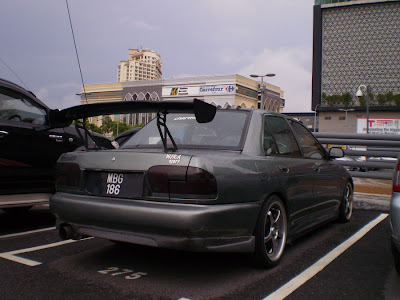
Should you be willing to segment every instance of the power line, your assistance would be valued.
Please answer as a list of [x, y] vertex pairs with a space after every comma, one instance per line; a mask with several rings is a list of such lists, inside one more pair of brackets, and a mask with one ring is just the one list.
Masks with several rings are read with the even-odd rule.
[[9, 66], [0, 58], [0, 61], [14, 74], [21, 82], [27, 90], [30, 90], [26, 84], [24, 82]]
[[68, 0], [66, 0], [66, 3], [68, 14], [70, 25], [71, 30], [74, 44], [76, 55], [78, 63], [81, 79], [81, 80], [83, 87], [83, 92], [86, 103], [88, 103], [86, 95], [85, 85], [84, 82], [82, 72], [79, 58], [74, 33], [71, 19], [69, 7], [68, 2]]

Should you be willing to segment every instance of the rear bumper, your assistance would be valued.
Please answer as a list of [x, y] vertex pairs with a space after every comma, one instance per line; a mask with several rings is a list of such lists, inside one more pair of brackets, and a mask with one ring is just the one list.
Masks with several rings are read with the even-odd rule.
[[32, 193], [28, 194], [24, 194], [6, 195], [0, 195], [0, 208], [5, 208], [20, 207], [38, 205], [44, 204], [48, 204], [49, 203], [49, 199], [52, 194], [48, 193]]
[[214, 205], [200, 205], [164, 202], [159, 202], [125, 199], [113, 199], [63, 193], [57, 193], [51, 197], [50, 209], [58, 217], [57, 226], [68, 224], [72, 226], [73, 230], [80, 234], [150, 246], [195, 251], [232, 252], [254, 252], [254, 241], [253, 230], [257, 220], [261, 203], [249, 203]]
[[396, 192], [393, 192], [392, 197], [390, 209], [390, 216], [391, 232], [392, 240], [394, 245], [400, 253], [400, 193]]

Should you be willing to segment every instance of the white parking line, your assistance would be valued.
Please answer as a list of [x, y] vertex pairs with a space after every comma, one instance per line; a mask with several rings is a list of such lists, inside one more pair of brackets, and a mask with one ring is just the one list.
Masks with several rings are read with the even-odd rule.
[[49, 227], [51, 228], [46, 228], [35, 230], [23, 232], [13, 234], [9, 234], [0, 236], [0, 239], [4, 239], [7, 238], [20, 236], [25, 235], [41, 232], [50, 231], [50, 230], [54, 230], [57, 228], [55, 227]]
[[358, 241], [377, 225], [386, 218], [389, 214], [380, 214], [377, 218], [373, 220], [362, 228], [356, 233], [351, 237], [341, 244], [334, 249], [311, 266], [296, 277], [268, 296], [262, 300], [284, 299], [292, 293], [306, 282], [317, 274], [349, 248]]
[[26, 253], [45, 249], [59, 246], [85, 240], [92, 239], [92, 237], [91, 237], [80, 240], [67, 240], [49, 244], [33, 247], [24, 249], [16, 250], [8, 252], [0, 253], [0, 257], [9, 260], [29, 266], [36, 266], [42, 264], [41, 262], [36, 261], [16, 256], [18, 254]]

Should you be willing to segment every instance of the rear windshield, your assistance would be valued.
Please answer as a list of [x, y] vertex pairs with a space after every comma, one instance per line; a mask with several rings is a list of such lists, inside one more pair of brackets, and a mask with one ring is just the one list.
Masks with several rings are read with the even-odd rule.
[[[216, 115], [212, 122], [200, 124], [196, 120], [194, 114], [168, 114], [166, 121], [167, 126], [178, 148], [212, 148], [235, 149], [239, 149], [247, 127], [248, 111], [230, 111], [217, 111]], [[139, 131], [124, 144], [121, 148], [135, 148], [162, 147], [162, 143], [157, 126], [157, 120], [154, 119]], [[173, 145], [168, 139], [168, 145]]]

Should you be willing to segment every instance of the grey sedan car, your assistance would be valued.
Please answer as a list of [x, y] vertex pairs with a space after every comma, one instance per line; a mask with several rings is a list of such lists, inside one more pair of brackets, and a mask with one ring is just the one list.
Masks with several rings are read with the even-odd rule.
[[[80, 152], [63, 154], [58, 162], [57, 192], [51, 199], [51, 210], [57, 217], [57, 226], [62, 239], [90, 236], [150, 246], [196, 251], [233, 252], [252, 253], [257, 263], [265, 267], [276, 266], [281, 259], [286, 243], [328, 221], [337, 220], [348, 222], [352, 216], [353, 204], [353, 181], [347, 171], [332, 160], [344, 155], [340, 148], [334, 148], [327, 152], [307, 129], [299, 122], [283, 115], [263, 110], [241, 109], [217, 109], [212, 105], [196, 100], [191, 105], [160, 101], [162, 108], [158, 108], [152, 103], [130, 103], [134, 112], [156, 110], [158, 117], [145, 126], [117, 150]], [[94, 109], [94, 113], [106, 110]], [[201, 109], [195, 108], [202, 102]]]
[[390, 210], [391, 237], [392, 252], [394, 260], [394, 265], [399, 275], [400, 273], [400, 162], [398, 158], [397, 164], [394, 175], [393, 184], [393, 189]]

